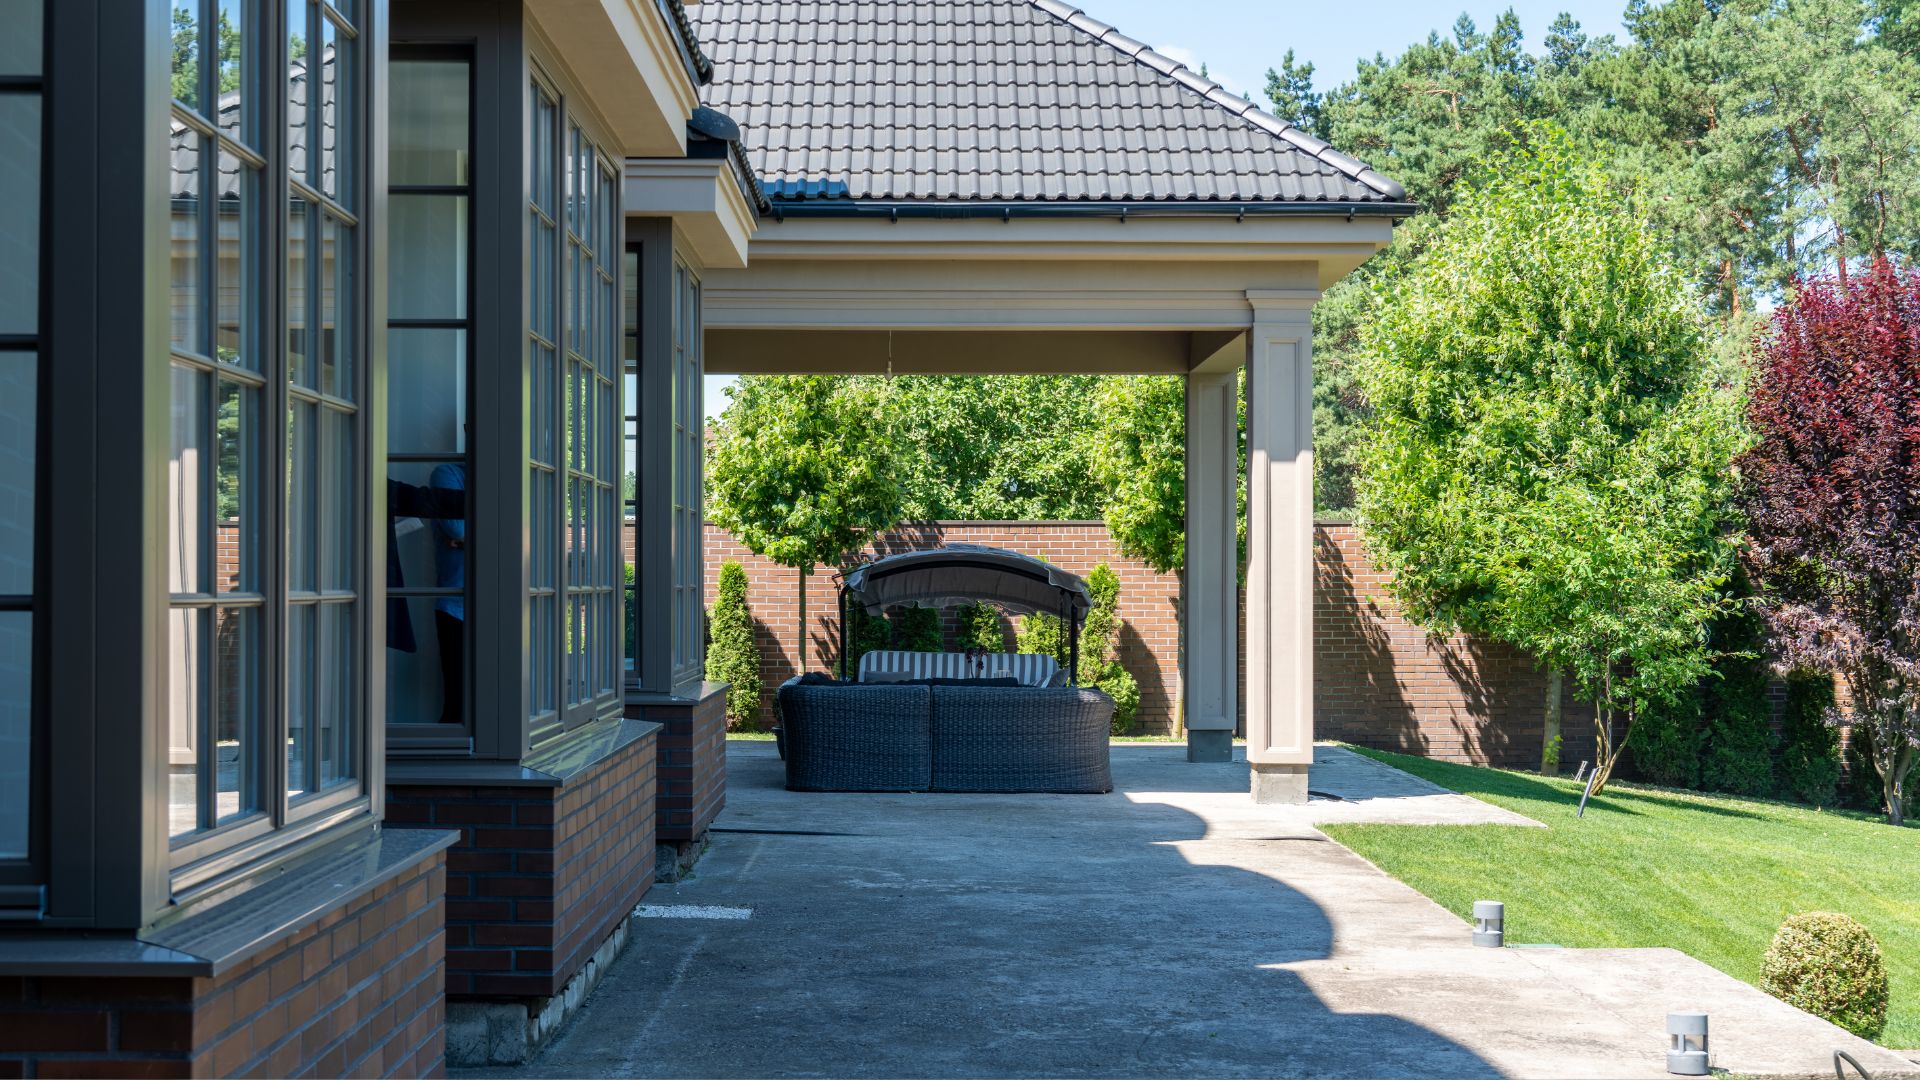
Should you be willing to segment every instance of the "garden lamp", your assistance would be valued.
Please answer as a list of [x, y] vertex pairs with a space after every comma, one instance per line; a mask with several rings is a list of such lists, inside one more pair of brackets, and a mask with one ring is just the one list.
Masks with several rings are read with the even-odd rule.
[[1504, 904], [1498, 901], [1478, 900], [1473, 903], [1473, 916], [1475, 923], [1472, 939], [1474, 946], [1501, 948], [1504, 942]]
[[1667, 1056], [1667, 1072], [1677, 1075], [1700, 1076], [1709, 1075], [1708, 1052], [1708, 1015], [1702, 1012], [1668, 1013], [1667, 1022], [1670, 1044]]

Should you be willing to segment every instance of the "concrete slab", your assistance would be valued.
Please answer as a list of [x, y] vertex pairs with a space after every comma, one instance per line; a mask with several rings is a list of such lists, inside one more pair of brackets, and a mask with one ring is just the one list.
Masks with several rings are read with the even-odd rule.
[[1457, 820], [1494, 810], [1336, 751], [1315, 762], [1313, 789], [1344, 796], [1296, 807], [1253, 807], [1245, 763], [1188, 764], [1181, 746], [1116, 745], [1113, 796], [822, 795], [785, 792], [770, 744], [730, 744], [729, 808], [715, 826], [713, 847], [688, 880], [650, 892], [648, 905], [751, 909], [747, 918], [668, 917], [635, 921], [633, 945], [546, 1053], [524, 1069], [459, 1071], [458, 1076], [1077, 1076], [1664, 1077], [1664, 1013], [1702, 1007], [1712, 1014], [1715, 1066], [1745, 1075], [1830, 1076], [1833, 1049], [1846, 1048], [1879, 1077], [1920, 1075], [1913, 1065], [1671, 950], [1496, 950], [1471, 948], [1465, 923], [1317, 832], [1318, 815], [1401, 814], [1412, 820]]

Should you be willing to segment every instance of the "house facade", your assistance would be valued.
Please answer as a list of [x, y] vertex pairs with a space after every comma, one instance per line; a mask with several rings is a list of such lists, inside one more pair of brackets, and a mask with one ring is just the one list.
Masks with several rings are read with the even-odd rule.
[[724, 802], [722, 688], [703, 682], [701, 375], [737, 371], [1133, 371], [1189, 380], [1188, 726], [1196, 759], [1229, 754], [1235, 702], [1234, 385], [1250, 371], [1249, 730], [1258, 796], [1302, 799], [1311, 752], [1310, 309], [1320, 290], [1383, 245], [1408, 205], [1392, 182], [1056, 0], [787, 4], [666, 0], [4, 0], [0, 9], [0, 774], [0, 1075], [416, 1074], [444, 1066], [449, 1021], [496, 1032], [465, 1060], [508, 1060], [537, 1041], [630, 934], [629, 913], [654, 880], [657, 844], [689, 855]]

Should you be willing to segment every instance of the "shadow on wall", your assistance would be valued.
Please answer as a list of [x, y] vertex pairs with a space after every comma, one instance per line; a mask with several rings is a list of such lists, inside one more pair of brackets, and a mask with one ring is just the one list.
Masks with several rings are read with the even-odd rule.
[[1315, 736], [1368, 747], [1426, 756], [1428, 740], [1414, 706], [1404, 693], [1399, 670], [1402, 661], [1376, 601], [1363, 594], [1343, 546], [1330, 541], [1326, 529], [1316, 527], [1315, 594]]

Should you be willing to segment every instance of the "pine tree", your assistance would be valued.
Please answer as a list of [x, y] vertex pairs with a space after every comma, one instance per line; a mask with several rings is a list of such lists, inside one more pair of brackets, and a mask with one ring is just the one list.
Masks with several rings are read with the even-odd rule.
[[742, 564], [730, 561], [722, 564], [718, 577], [716, 600], [709, 614], [710, 645], [708, 650], [706, 677], [708, 681], [727, 684], [726, 708], [729, 721], [739, 724], [758, 718], [761, 707], [760, 653], [755, 638], [754, 625], [748, 602], [748, 579]]

